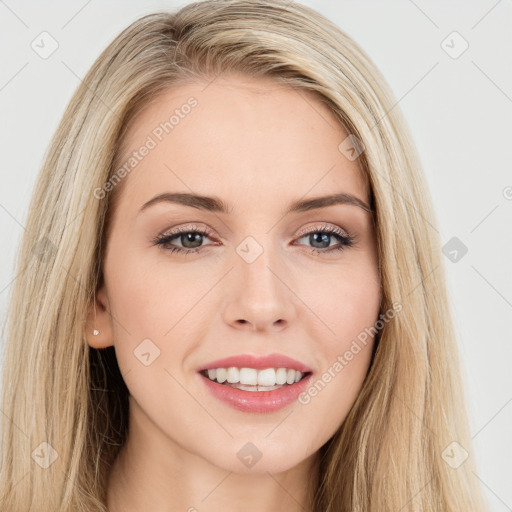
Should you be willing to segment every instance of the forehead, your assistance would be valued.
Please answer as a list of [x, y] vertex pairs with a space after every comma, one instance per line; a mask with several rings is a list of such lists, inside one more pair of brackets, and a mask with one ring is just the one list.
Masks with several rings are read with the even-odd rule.
[[250, 79], [235, 75], [225, 77], [218, 77], [211, 82], [197, 82], [184, 84], [168, 89], [153, 100], [132, 120], [123, 142], [123, 156], [118, 159], [116, 168], [126, 165], [132, 158], [129, 175], [124, 180], [122, 197], [139, 208], [153, 194], [172, 191], [192, 192], [223, 197], [230, 204], [248, 200], [281, 202], [306, 195], [314, 196], [341, 191], [358, 195], [362, 199], [367, 200], [367, 185], [357, 160], [351, 162], [338, 147], [348, 135], [328, 106], [310, 91], [295, 89], [267, 78]]

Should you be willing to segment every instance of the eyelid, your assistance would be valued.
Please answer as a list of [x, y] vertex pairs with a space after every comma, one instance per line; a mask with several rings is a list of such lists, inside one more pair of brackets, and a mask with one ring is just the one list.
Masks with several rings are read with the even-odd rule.
[[213, 230], [205, 225], [200, 226], [194, 223], [195, 224], [190, 224], [174, 229], [174, 228], [169, 231], [164, 231], [161, 235], [162, 237], [169, 236], [174, 236], [183, 233], [187, 233], [193, 231], [205, 232], [209, 236], [214, 234]]
[[336, 225], [324, 223], [324, 224], [320, 226], [316, 225], [311, 226], [301, 231], [298, 238], [302, 238], [305, 235], [316, 232], [321, 231], [328, 231], [339, 234], [347, 238], [354, 238], [353, 234], [346, 230]]
[[[315, 224], [301, 230], [297, 236], [301, 237], [310, 233], [325, 229], [345, 235], [348, 238], [352, 238], [353, 234], [347, 230], [336, 225], [324, 222], [322, 225]], [[202, 225], [200, 226], [195, 223], [191, 223], [171, 230], [169, 232], [165, 231], [161, 233], [161, 236], [170, 236], [182, 233], [187, 233], [191, 231], [204, 231], [210, 236], [216, 233], [206, 225]]]

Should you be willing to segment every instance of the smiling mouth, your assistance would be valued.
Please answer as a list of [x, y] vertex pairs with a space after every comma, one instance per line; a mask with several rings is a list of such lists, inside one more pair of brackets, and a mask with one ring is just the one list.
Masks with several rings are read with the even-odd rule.
[[199, 371], [201, 375], [215, 383], [241, 390], [256, 392], [270, 391], [292, 386], [309, 376], [311, 372], [303, 373], [297, 370], [286, 368], [269, 368], [260, 370], [251, 368], [241, 368], [232, 367], [228, 368], [221, 368]]

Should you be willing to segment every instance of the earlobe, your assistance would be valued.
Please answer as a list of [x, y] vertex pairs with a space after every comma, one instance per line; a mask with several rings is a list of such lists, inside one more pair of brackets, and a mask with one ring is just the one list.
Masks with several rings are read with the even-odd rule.
[[85, 336], [90, 347], [98, 349], [108, 347], [113, 345], [113, 336], [108, 299], [104, 283], [96, 294], [96, 301], [90, 301], [87, 315]]

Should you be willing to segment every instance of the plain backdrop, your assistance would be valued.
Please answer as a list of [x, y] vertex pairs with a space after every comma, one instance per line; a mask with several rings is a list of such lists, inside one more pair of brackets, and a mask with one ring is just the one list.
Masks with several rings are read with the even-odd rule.
[[[457, 2], [417, 0], [383, 1], [356, 1], [313, 0], [301, 2], [322, 12], [356, 40], [375, 62], [388, 81], [405, 116], [418, 148], [435, 206], [446, 255], [445, 261], [470, 407], [470, 423], [478, 474], [494, 512], [512, 511], [512, 371], [512, 340], [511, 331], [512, 309], [512, 129], [512, 4], [510, 0], [489, 0]], [[29, 202], [45, 149], [75, 88], [99, 54], [118, 33], [137, 18], [152, 11], [180, 6], [188, 2], [162, 1], [28, 1], [0, 0], [0, 43], [2, 60], [0, 70], [0, 134], [1, 148], [0, 171], [0, 318], [2, 322], [15, 276], [14, 259], [24, 227]], [[42, 32], [48, 32], [59, 46], [52, 55], [43, 59], [32, 47]]]

